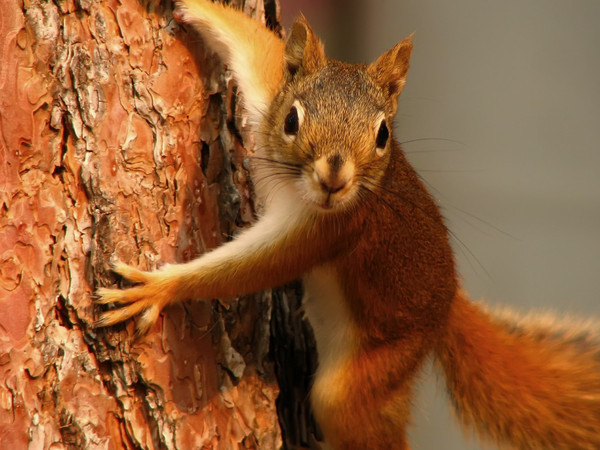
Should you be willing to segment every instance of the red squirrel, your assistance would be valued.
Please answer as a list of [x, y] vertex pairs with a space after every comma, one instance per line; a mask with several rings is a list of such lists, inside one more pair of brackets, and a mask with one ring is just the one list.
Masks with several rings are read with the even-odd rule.
[[194, 298], [231, 297], [279, 285], [301, 277], [306, 290], [305, 311], [315, 332], [319, 362], [311, 396], [312, 408], [329, 447], [337, 449], [408, 449], [406, 430], [411, 418], [411, 400], [417, 375], [427, 355], [434, 354], [445, 375], [450, 396], [463, 423], [494, 439], [499, 446], [519, 448], [600, 449], [600, 343], [595, 328], [531, 318], [527, 320], [489, 314], [483, 306], [472, 302], [460, 287], [447, 230], [437, 205], [403, 154], [391, 128], [406, 77], [413, 45], [410, 35], [369, 65], [348, 64], [329, 59], [307, 21], [301, 16], [293, 25], [285, 42], [258, 22], [229, 7], [203, 0], [184, 0], [177, 3], [176, 19], [195, 28], [231, 69], [241, 91], [258, 149], [252, 158], [254, 183], [263, 209], [258, 221], [231, 241], [191, 262], [146, 272], [118, 263], [113, 270], [138, 285], [124, 290], [103, 288], [98, 291], [100, 303], [120, 306], [102, 313], [97, 325], [108, 326], [136, 316], [139, 332], [148, 332], [166, 305]]

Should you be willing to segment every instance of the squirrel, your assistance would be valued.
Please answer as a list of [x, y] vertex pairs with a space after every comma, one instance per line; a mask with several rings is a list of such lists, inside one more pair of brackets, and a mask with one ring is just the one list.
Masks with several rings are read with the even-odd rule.
[[230, 68], [242, 94], [258, 149], [252, 158], [252, 175], [263, 209], [256, 223], [222, 246], [190, 262], [166, 266], [150, 273], [116, 262], [114, 271], [136, 284], [128, 289], [99, 288], [98, 302], [120, 307], [103, 312], [96, 325], [109, 326], [136, 316], [139, 332], [149, 331], [166, 305], [195, 298], [231, 297], [280, 285], [301, 277], [305, 287], [305, 312], [315, 332], [319, 364], [311, 394], [312, 408], [329, 447], [337, 449], [408, 449], [406, 430], [411, 418], [411, 400], [415, 382], [425, 359], [432, 353], [445, 375], [450, 396], [463, 424], [472, 426], [501, 446], [519, 448], [600, 449], [600, 336], [594, 325], [562, 322], [546, 317], [519, 318], [510, 314], [492, 314], [481, 304], [472, 302], [460, 284], [446, 226], [438, 208], [394, 138], [392, 128], [398, 99], [406, 80], [413, 43], [410, 35], [369, 65], [349, 64], [326, 58], [324, 48], [303, 15], [293, 24], [286, 41], [234, 8], [204, 0], [180, 0], [173, 15], [178, 21], [194, 27]]

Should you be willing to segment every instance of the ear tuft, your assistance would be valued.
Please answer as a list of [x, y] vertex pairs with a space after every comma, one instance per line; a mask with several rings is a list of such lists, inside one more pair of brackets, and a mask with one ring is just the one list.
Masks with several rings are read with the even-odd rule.
[[389, 97], [395, 112], [397, 100], [404, 86], [409, 67], [410, 58], [413, 47], [412, 38], [414, 34], [411, 34], [381, 56], [377, 60], [368, 67], [368, 72], [375, 80]]
[[300, 15], [293, 25], [286, 43], [284, 54], [285, 65], [284, 70], [288, 82], [298, 74], [305, 75], [313, 72], [323, 67], [326, 63], [326, 59], [323, 46], [314, 33], [304, 16]]

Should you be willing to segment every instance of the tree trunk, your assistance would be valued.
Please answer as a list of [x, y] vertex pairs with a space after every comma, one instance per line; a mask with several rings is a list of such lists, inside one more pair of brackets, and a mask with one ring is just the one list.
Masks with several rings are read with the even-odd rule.
[[[164, 262], [187, 261], [222, 243], [253, 219], [255, 207], [245, 162], [244, 118], [236, 108], [233, 82], [217, 58], [203, 51], [199, 37], [172, 21], [172, 3], [126, 0], [3, 0], [0, 10], [0, 448], [84, 448], [278, 448], [282, 443], [275, 406], [278, 389], [268, 354], [272, 297], [282, 299], [272, 328], [286, 333], [314, 367], [314, 352], [303, 336], [294, 333], [293, 327], [305, 327], [297, 311], [299, 294], [293, 290], [259, 293], [246, 298], [208, 302], [192, 301], [168, 308], [150, 335], [134, 341], [132, 323], [106, 330], [92, 327], [98, 310], [89, 297], [98, 286], [118, 282], [108, 267], [112, 257], [148, 270]], [[309, 440], [313, 429], [306, 408], [306, 392], [296, 392], [283, 401], [286, 419], [282, 422], [296, 444]], [[247, 1], [244, 10], [278, 27], [275, 2]], [[275, 343], [273, 354], [286, 353], [287, 344]], [[285, 374], [286, 361], [276, 365]]]

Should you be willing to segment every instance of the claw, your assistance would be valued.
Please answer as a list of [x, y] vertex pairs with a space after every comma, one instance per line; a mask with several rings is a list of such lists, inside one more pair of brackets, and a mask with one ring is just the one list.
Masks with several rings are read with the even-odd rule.
[[112, 311], [108, 311], [103, 313], [100, 317], [94, 324], [94, 328], [98, 328], [107, 327], [115, 324], [120, 321], [117, 314], [118, 310], [114, 310]]
[[98, 288], [96, 292], [99, 298], [95, 303], [102, 304], [132, 304], [140, 301], [144, 296], [142, 286], [138, 287], [135, 287], [123, 290], [108, 288]]
[[145, 334], [157, 321], [162, 307], [169, 302], [162, 298], [170, 293], [165, 292], [160, 282], [156, 283], [160, 278], [157, 273], [145, 272], [117, 261], [111, 264], [113, 271], [124, 278], [138, 284], [128, 289], [99, 288], [93, 297], [96, 304], [115, 305], [119, 307], [102, 313], [95, 323], [95, 327], [108, 327], [136, 316], [141, 315], [137, 320], [136, 327], [138, 336]]
[[149, 306], [143, 302], [135, 302], [137, 303], [132, 303], [127, 306], [112, 310], [102, 313], [100, 317], [95, 324], [96, 327], [104, 327], [113, 325], [117, 323], [122, 322], [134, 316], [139, 314], [148, 308], [153, 308], [153, 305]]
[[102, 304], [106, 304], [121, 303], [123, 298], [123, 293], [124, 291], [116, 289], [104, 288], [98, 288], [95, 295], [92, 297], [95, 303]]

